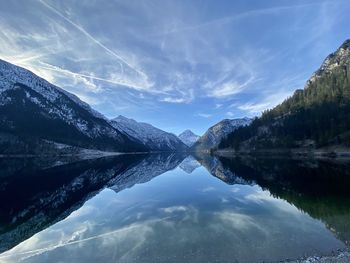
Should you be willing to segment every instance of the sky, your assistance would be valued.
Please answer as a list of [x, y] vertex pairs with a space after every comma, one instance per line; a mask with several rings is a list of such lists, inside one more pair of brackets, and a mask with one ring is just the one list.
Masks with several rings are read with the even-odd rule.
[[321, 64], [327, 55], [335, 51], [350, 35], [349, 19], [350, 1], [346, 0], [287, 0], [220, 0], [216, 1], [208, 0], [82, 0], [78, 1], [28, 0], [0, 0], [0, 58], [30, 70], [54, 84], [76, 95], [109, 118], [121, 115], [152, 124], [157, 127], [178, 134], [188, 128], [200, 135], [208, 128], [223, 119], [259, 116], [263, 110], [273, 107], [304, 86], [306, 81]]

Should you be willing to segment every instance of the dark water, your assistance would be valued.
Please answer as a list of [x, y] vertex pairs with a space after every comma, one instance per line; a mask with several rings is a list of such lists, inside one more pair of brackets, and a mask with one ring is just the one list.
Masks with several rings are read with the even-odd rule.
[[328, 161], [257, 158], [248, 157], [231, 159], [215, 158], [209, 156], [193, 157], [180, 154], [164, 155], [127, 155], [65, 164], [68, 160], [0, 159], [0, 262], [273, 262], [315, 255], [326, 255], [350, 245], [350, 165], [347, 161]]

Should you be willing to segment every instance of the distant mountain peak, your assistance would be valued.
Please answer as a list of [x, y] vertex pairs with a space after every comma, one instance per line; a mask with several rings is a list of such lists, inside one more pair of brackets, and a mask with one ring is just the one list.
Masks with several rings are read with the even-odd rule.
[[190, 133], [194, 134], [190, 129], [186, 129], [186, 130], [181, 133]]
[[192, 136], [199, 136], [197, 135], [189, 129], [187, 129], [180, 134], [178, 136], [184, 135], [189, 136], [189, 135]]
[[191, 130], [187, 129], [180, 134], [178, 136], [179, 139], [188, 146], [190, 147], [191, 146], [201, 137], [197, 135], [192, 132]]

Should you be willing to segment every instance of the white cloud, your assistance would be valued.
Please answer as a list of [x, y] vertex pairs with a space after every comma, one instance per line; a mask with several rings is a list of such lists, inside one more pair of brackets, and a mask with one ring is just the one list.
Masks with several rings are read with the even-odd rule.
[[184, 103], [187, 101], [183, 98], [178, 98], [166, 97], [159, 100], [163, 102], [174, 103]]
[[242, 91], [244, 87], [245, 86], [241, 85], [235, 81], [230, 81], [232, 82], [227, 82], [223, 84], [218, 87], [213, 88], [213, 90], [208, 93], [208, 96], [212, 97], [219, 98], [230, 96], [231, 96], [238, 93]]
[[209, 97], [220, 98], [228, 97], [232, 96], [241, 92], [248, 87], [249, 84], [253, 82], [254, 78], [255, 77], [250, 77], [249, 79], [244, 82], [240, 83], [236, 80], [234, 79], [220, 84], [211, 88], [208, 94]]
[[197, 113], [196, 115], [200, 117], [207, 118], [213, 117], [212, 116], [212, 114], [206, 113]]
[[107, 47], [89, 33], [82, 27], [80, 26], [64, 15], [58, 10], [44, 1], [45, 0], [39, 0], [41, 3], [53, 12], [66, 21], [82, 33], [89, 39], [95, 43], [103, 49], [108, 53], [117, 59], [119, 62], [123, 72], [124, 72], [124, 70], [123, 66], [125, 65], [129, 67], [131, 69], [136, 72], [143, 78], [147, 79], [147, 75], [143, 72], [139, 70], [127, 61], [114, 51]]
[[171, 206], [173, 207], [169, 207], [163, 208], [160, 210], [166, 213], [171, 213], [169, 214], [176, 212], [184, 212], [188, 211], [189, 208], [185, 206]]
[[246, 111], [253, 114], [260, 114], [263, 110], [268, 109], [271, 104], [269, 103], [254, 103], [248, 102], [243, 104], [239, 105], [241, 106], [236, 107], [241, 110]]
[[292, 95], [294, 88], [288, 88], [288, 86], [285, 86], [286, 89], [276, 90], [271, 89], [267, 94], [262, 94], [262, 98], [258, 101], [249, 101], [244, 103], [240, 103], [240, 104], [235, 103], [229, 106], [229, 108], [238, 108], [238, 109], [254, 115], [262, 113], [262, 111], [273, 108], [274, 107], [281, 103], [290, 96]]
[[205, 192], [211, 192], [216, 191], [216, 188], [211, 186], [207, 186], [209, 187], [204, 187], [206, 188], [202, 189], [202, 193], [203, 192], [207, 193]]
[[[115, 87], [121, 86], [153, 93], [160, 93], [152, 88], [154, 84], [149, 78], [144, 71], [140, 70], [138, 66], [133, 64], [119, 54], [109, 48], [96, 38], [89, 33], [81, 26], [74, 22], [60, 11], [44, 1], [39, 1], [45, 6], [43, 12], [39, 11], [36, 18], [23, 16], [24, 21], [20, 24], [16, 22], [16, 15], [5, 20], [0, 20], [0, 24], [2, 29], [0, 41], [0, 57], [10, 62], [24, 67], [31, 70], [36, 74], [59, 86], [63, 87], [70, 82], [74, 85], [81, 83], [81, 88], [86, 88], [90, 90], [98, 91], [102, 87], [94, 82], [104, 82]], [[37, 25], [39, 18], [45, 20], [45, 25]], [[25, 31], [21, 24], [31, 24]]]
[[226, 115], [229, 117], [233, 117], [236, 115], [234, 113], [229, 111], [230, 112], [226, 112]]
[[222, 212], [218, 212], [214, 214], [218, 217], [216, 218], [221, 221], [229, 227], [231, 227], [239, 231], [245, 231], [252, 228], [259, 231], [264, 232], [265, 232], [264, 228], [252, 217], [249, 215], [239, 213], [231, 211], [224, 211]]

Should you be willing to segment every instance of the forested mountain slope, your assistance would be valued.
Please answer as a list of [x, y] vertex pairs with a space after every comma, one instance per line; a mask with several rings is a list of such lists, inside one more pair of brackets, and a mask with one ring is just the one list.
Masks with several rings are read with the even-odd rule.
[[218, 148], [223, 149], [227, 148], [244, 151], [251, 151], [263, 149], [284, 148], [305, 148], [312, 149], [326, 147], [336, 147], [334, 146], [346, 147], [350, 146], [350, 40], [347, 40], [340, 46], [338, 50], [327, 57], [321, 66], [312, 76], [307, 82], [304, 90], [298, 90], [289, 98], [279, 105], [272, 109], [264, 112], [260, 118], [256, 118], [249, 126], [241, 127], [230, 134], [219, 144]]

